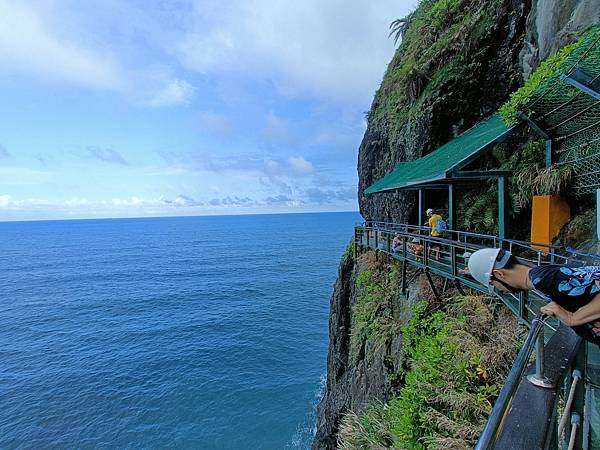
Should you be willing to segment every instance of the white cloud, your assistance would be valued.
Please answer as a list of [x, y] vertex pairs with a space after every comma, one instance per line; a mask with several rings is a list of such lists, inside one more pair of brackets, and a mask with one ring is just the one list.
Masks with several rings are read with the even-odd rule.
[[314, 168], [312, 163], [300, 156], [298, 157], [291, 157], [288, 159], [291, 170], [295, 173], [299, 175], [308, 175], [314, 173]]
[[246, 77], [273, 80], [281, 91], [293, 95], [309, 95], [364, 103], [370, 99], [394, 50], [393, 42], [387, 37], [389, 22], [405, 15], [415, 6], [415, 0], [356, 0], [350, 5], [345, 0], [305, 0], [301, 2], [291, 2], [284, 0], [235, 0], [227, 2], [196, 0], [195, 25], [178, 44], [176, 50], [185, 66], [203, 73], [226, 71], [238, 72]]
[[22, 167], [0, 167], [0, 185], [9, 185], [13, 186], [22, 185], [33, 185], [42, 184], [50, 180], [54, 176], [53, 172], [35, 170]]
[[99, 53], [75, 46], [59, 39], [47, 28], [41, 16], [33, 9], [21, 2], [6, 0], [0, 0], [0, 70], [12, 72], [32, 72], [44, 77], [62, 80], [90, 87], [117, 90], [123, 90], [123, 83], [118, 69], [109, 53]]
[[182, 104], [188, 104], [191, 100], [195, 93], [196, 88], [185, 80], [177, 79], [173, 79], [166, 82], [163, 87], [158, 88], [157, 92], [151, 93], [150, 97], [139, 102], [141, 105], [155, 107], [172, 106]]
[[[161, 107], [188, 103], [195, 93], [195, 86], [175, 75], [170, 67], [153, 62], [134, 66], [123, 63], [127, 57], [119, 47], [119, 40], [102, 42], [99, 30], [87, 30], [79, 29], [71, 23], [68, 33], [61, 29], [61, 15], [72, 15], [74, 5], [49, 2], [50, 8], [43, 8], [38, 2], [35, 9], [31, 3], [6, 0], [0, 0], [0, 72], [31, 76], [82, 87], [112, 91], [120, 94], [139, 106]], [[75, 11], [81, 14], [79, 27], [84, 27], [83, 23], [92, 13], [82, 8]], [[121, 19], [114, 18], [116, 24]]]
[[12, 199], [10, 195], [4, 194], [2, 195], [0, 195], [0, 207], [5, 207], [9, 205], [11, 203]]

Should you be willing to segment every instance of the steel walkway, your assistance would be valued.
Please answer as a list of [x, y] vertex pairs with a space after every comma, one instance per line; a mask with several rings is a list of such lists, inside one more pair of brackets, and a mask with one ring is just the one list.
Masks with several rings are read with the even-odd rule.
[[[483, 293], [489, 294], [486, 288], [469, 276], [466, 270], [469, 255], [479, 249], [489, 247], [506, 249], [521, 260], [534, 265], [557, 264], [585, 265], [586, 261], [583, 255], [569, 253], [562, 247], [501, 238], [494, 236], [455, 230], [446, 230], [444, 237], [434, 237], [430, 235], [431, 228], [413, 225], [381, 222], [366, 222], [356, 226], [354, 239], [355, 251], [370, 249], [387, 254], [402, 263], [402, 287], [404, 293], [407, 287], [406, 270], [407, 264], [422, 270], [427, 274], [434, 274], [461, 285]], [[529, 325], [545, 301], [534, 294], [514, 295], [510, 293], [495, 292], [494, 295], [500, 300], [517, 316]], [[391, 245], [395, 236], [399, 236], [400, 244], [395, 250]]]
[[[590, 448], [590, 407], [584, 415], [584, 403], [589, 405], [595, 383], [586, 376], [590, 363], [587, 357], [588, 348], [572, 330], [540, 316], [539, 308], [546, 302], [534, 293], [501, 293], [496, 291], [493, 295], [506, 306], [531, 330], [515, 361], [476, 449], [529, 449], [566, 448], [557, 433], [557, 422], [562, 418], [564, 433], [573, 438], [574, 448]], [[432, 237], [430, 228], [413, 225], [368, 221], [355, 226], [354, 253], [371, 250], [388, 255], [401, 263], [401, 291], [405, 295], [411, 280], [408, 275], [408, 265], [416, 268], [426, 274], [434, 294], [439, 296], [430, 274], [437, 275], [453, 283], [460, 292], [463, 286], [489, 295], [488, 290], [468, 275], [467, 265], [470, 254], [479, 249], [489, 247], [504, 248], [524, 262], [536, 265], [563, 264], [578, 266], [591, 264], [584, 254], [568, 252], [565, 247], [539, 244], [456, 230], [446, 230], [443, 237]], [[573, 403], [566, 409], [561, 418], [557, 417], [558, 394], [568, 397], [570, 390], [567, 382], [573, 373], [579, 373], [585, 387], [573, 388]], [[533, 374], [533, 380], [545, 380], [551, 388], [542, 388], [529, 382], [525, 376], [529, 359], [535, 345], [536, 365], [528, 370]], [[393, 241], [396, 236], [399, 243], [394, 249]], [[532, 415], [532, 407], [538, 408]], [[577, 424], [577, 420], [583, 423], [583, 427]]]

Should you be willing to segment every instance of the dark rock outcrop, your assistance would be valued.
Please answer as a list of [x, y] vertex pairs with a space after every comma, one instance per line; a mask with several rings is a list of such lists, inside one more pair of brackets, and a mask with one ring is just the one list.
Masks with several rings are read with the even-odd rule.
[[534, 0], [531, 12], [527, 20], [527, 31], [523, 48], [520, 55], [522, 67], [522, 74], [525, 79], [534, 71], [540, 61], [552, 54], [565, 45], [576, 40], [580, 33], [588, 27], [597, 23], [600, 19], [600, 1], [596, 0]]
[[[389, 122], [374, 119], [390, 92], [379, 90], [374, 99], [369, 115], [368, 126], [359, 148], [358, 163], [360, 213], [367, 219], [398, 222], [416, 222], [416, 195], [411, 192], [398, 192], [365, 196], [364, 189], [390, 172], [397, 163], [421, 157], [494, 112], [537, 66], [539, 61], [566, 44], [575, 40], [578, 32], [600, 19], [600, 0], [480, 0], [497, 8], [493, 32], [479, 34], [480, 40], [467, 42], [470, 49], [477, 49], [469, 61], [468, 76], [449, 78], [436, 87], [435, 94], [421, 99], [414, 110], [396, 123], [394, 132]], [[354, 263], [349, 254], [341, 261], [339, 275], [330, 304], [330, 342], [327, 366], [327, 385], [325, 395], [318, 407], [317, 428], [313, 449], [336, 449], [337, 433], [343, 415], [349, 411], [359, 413], [368, 401], [375, 398], [385, 400], [391, 392], [389, 372], [402, 365], [402, 336], [398, 336], [383, 349], [376, 349], [366, 345], [358, 358], [350, 358], [350, 335], [352, 319], [352, 308], [356, 301], [355, 280], [357, 275]], [[402, 46], [388, 67], [385, 77], [389, 77], [401, 64]], [[425, 92], [422, 85], [419, 92]]]
[[[391, 141], [389, 129], [385, 126], [374, 124], [370, 121], [359, 149], [358, 164], [359, 183], [358, 188], [360, 211], [363, 217], [374, 220], [403, 222], [410, 218], [415, 219], [415, 193], [387, 193], [364, 196], [364, 189], [391, 171], [397, 163], [417, 158], [431, 151], [495, 111], [521, 83], [519, 53], [521, 49], [529, 6], [529, 1], [506, 0], [497, 8], [497, 28], [480, 42], [470, 42], [470, 46], [478, 48], [470, 63], [472, 71], [467, 79], [450, 79], [438, 88], [439, 94], [426, 99], [415, 114], [403, 123], [398, 134]], [[386, 77], [400, 64], [401, 58], [395, 58], [388, 67]], [[371, 113], [381, 106], [378, 92], [372, 105]]]
[[[336, 282], [330, 305], [330, 313], [329, 332], [330, 342], [327, 361], [327, 381], [325, 395], [318, 407], [317, 420], [317, 432], [312, 449], [336, 449], [336, 435], [343, 415], [349, 411], [359, 411], [372, 399], [385, 400], [391, 392], [392, 386], [390, 375], [400, 369], [403, 363], [403, 346], [402, 335], [398, 335], [382, 347], [378, 347], [368, 339], [358, 355], [352, 356], [350, 351], [351, 311], [357, 300], [355, 282], [359, 272], [359, 266], [355, 265], [351, 255], [347, 253], [340, 263], [339, 277]], [[412, 305], [417, 302], [416, 289], [411, 289], [407, 298], [403, 299], [403, 312], [397, 311], [396, 314], [406, 316]]]

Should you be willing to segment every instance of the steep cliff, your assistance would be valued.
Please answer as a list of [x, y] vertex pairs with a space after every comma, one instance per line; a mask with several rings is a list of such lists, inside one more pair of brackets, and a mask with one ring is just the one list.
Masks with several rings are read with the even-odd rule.
[[[359, 149], [358, 163], [360, 212], [367, 219], [398, 222], [416, 221], [415, 196], [410, 193], [379, 194], [367, 197], [363, 193], [365, 188], [391, 171], [397, 163], [417, 158], [429, 152], [495, 111], [538, 65], [540, 61], [566, 43], [572, 42], [581, 31], [599, 20], [600, 1], [590, 0], [422, 0], [416, 11], [407, 18], [402, 42], [387, 69], [368, 116], [368, 126]], [[348, 252], [341, 261], [339, 275], [330, 304], [330, 344], [328, 356], [326, 393], [318, 408], [317, 431], [312, 449], [333, 449], [337, 447], [337, 435], [343, 416], [350, 412], [359, 413], [373, 399], [387, 400], [394, 389], [394, 375], [403, 365], [404, 356], [402, 334], [398, 332], [379, 342], [364, 336], [359, 350], [353, 349], [352, 338], [356, 334], [357, 306], [361, 299], [360, 274], [366, 270], [364, 261], [359, 264]], [[396, 317], [399, 323], [406, 323], [409, 307], [423, 294], [418, 283], [410, 288], [411, 298], [400, 298], [397, 290], [390, 293], [396, 296], [396, 302], [383, 302], [376, 313]], [[378, 261], [381, 272], [393, 272], [393, 266], [383, 267], [384, 262]]]
[[417, 289], [412, 289], [410, 294], [403, 298], [402, 307], [397, 301], [400, 295], [397, 280], [393, 275], [387, 279], [390, 283], [382, 287], [383, 292], [377, 292], [377, 315], [385, 321], [385, 327], [388, 331], [387, 336], [377, 336], [373, 333], [365, 338], [350, 340], [353, 323], [352, 313], [362, 300], [359, 286], [363, 286], [358, 279], [368, 273], [377, 276], [381, 274], [395, 274], [392, 264], [384, 260], [376, 261], [372, 253], [364, 256], [358, 261], [354, 261], [351, 253], [346, 253], [340, 264], [340, 271], [331, 300], [329, 330], [330, 341], [327, 364], [327, 382], [325, 395], [318, 408], [317, 434], [313, 448], [336, 448], [336, 436], [341, 418], [347, 411], [359, 411], [372, 399], [385, 399], [393, 384], [392, 374], [401, 369], [403, 361], [403, 349], [402, 334], [390, 331], [406, 322], [411, 307], [416, 301]]
[[405, 33], [403, 41], [388, 67], [381, 86], [375, 96], [368, 118], [368, 127], [360, 146], [358, 161], [360, 211], [365, 218], [401, 222], [414, 216], [414, 195], [402, 193], [380, 194], [368, 197], [363, 194], [365, 188], [391, 171], [397, 163], [417, 158], [427, 153], [490, 114], [521, 84], [519, 56], [525, 31], [526, 20], [529, 9], [528, 2], [514, 0], [448, 1], [458, 6], [457, 11], [446, 11], [447, 17], [438, 30], [431, 30], [432, 11], [439, 2], [422, 2], [411, 18], [411, 24]]

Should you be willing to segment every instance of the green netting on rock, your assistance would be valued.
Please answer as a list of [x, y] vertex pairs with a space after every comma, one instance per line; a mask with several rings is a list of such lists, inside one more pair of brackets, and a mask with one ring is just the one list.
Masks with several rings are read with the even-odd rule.
[[[600, 187], [600, 100], [569, 83], [565, 77], [573, 78], [588, 88], [600, 93], [600, 27], [596, 26], [591, 29], [576, 43], [560, 51], [546, 66], [540, 65], [540, 83], [530, 92], [524, 93], [522, 99], [514, 95], [510, 102], [520, 102], [516, 107], [535, 122], [553, 138], [555, 161], [561, 165], [570, 165], [573, 170], [573, 193], [577, 195], [589, 195]], [[505, 120], [508, 115], [504, 112]]]

